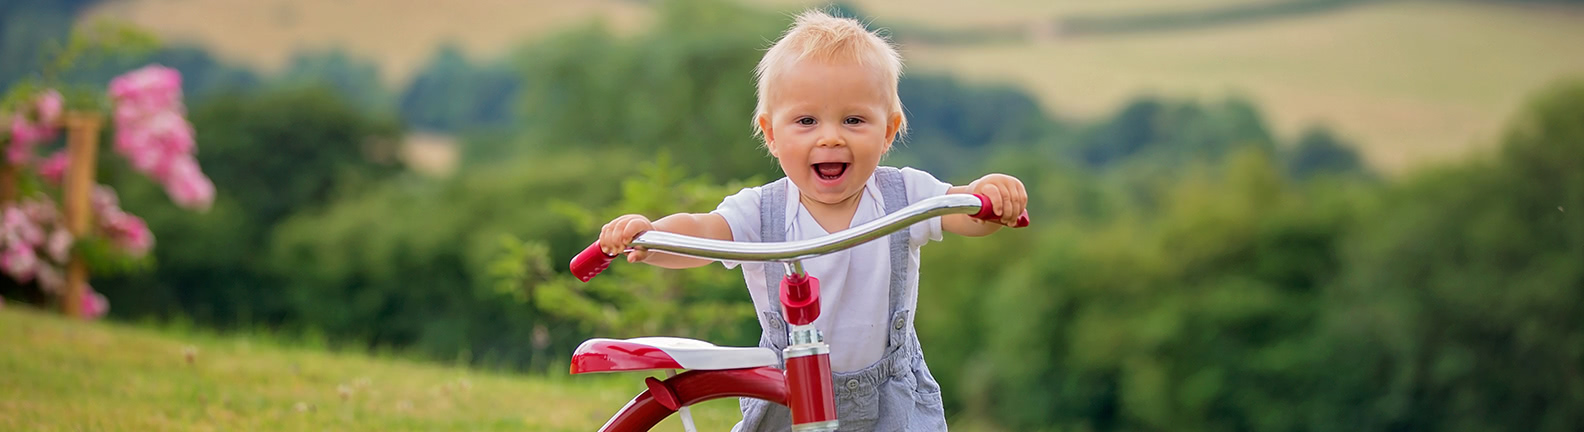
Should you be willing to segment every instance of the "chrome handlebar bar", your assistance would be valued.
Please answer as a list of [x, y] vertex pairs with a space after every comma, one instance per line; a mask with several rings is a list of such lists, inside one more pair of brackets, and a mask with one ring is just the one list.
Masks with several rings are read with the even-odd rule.
[[[778, 262], [791, 263], [840, 251], [877, 239], [931, 218], [951, 214], [969, 214], [978, 219], [996, 221], [993, 205], [986, 196], [975, 194], [948, 194], [922, 200], [867, 223], [818, 238], [798, 241], [765, 243], [724, 241], [658, 231], [645, 232], [637, 236], [630, 244], [629, 248], [664, 252], [695, 258], [747, 262]], [[606, 268], [615, 256], [604, 254], [596, 241], [575, 258], [570, 265], [573, 275], [586, 282]], [[1013, 227], [1027, 226], [1029, 221], [1026, 210]]]

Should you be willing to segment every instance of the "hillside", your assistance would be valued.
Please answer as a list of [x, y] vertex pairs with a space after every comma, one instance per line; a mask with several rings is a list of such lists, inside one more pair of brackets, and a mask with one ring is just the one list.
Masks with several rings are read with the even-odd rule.
[[1528, 93], [1564, 75], [1584, 74], [1584, 59], [1575, 46], [1584, 39], [1584, 9], [1526, 7], [1466, 2], [1391, 2], [1320, 14], [1241, 25], [1121, 36], [1063, 39], [1004, 46], [929, 47], [912, 50], [913, 65], [988, 80], [1010, 80], [1035, 91], [1053, 111], [1083, 117], [1108, 114], [1129, 97], [1146, 94], [1213, 99], [1241, 93], [1255, 99], [1281, 133], [1290, 136], [1308, 124], [1327, 124], [1365, 147], [1361, 150], [1374, 165], [1393, 170], [1460, 155], [1488, 145]]
[[[274, 342], [268, 337], [220, 336], [101, 323], [75, 322], [8, 303], [0, 311], [0, 430], [82, 430], [123, 431], [210, 430], [283, 431], [316, 430], [489, 430], [594, 431], [644, 385], [640, 374], [533, 377], [492, 373], [413, 362], [389, 356], [339, 354]], [[737, 416], [735, 398], [704, 403], [693, 410], [701, 428], [727, 429]], [[682, 430], [675, 418], [661, 425], [662, 430]], [[184, 355], [190, 347], [195, 355], [189, 364]]]
[[[1290, 138], [1307, 124], [1327, 124], [1361, 145], [1369, 162], [1391, 172], [1485, 148], [1521, 98], [1540, 86], [1566, 74], [1584, 74], [1584, 59], [1573, 46], [1584, 39], [1584, 8], [1524, 5], [1496, 2], [1397, 1], [1374, 2], [1252, 22], [1169, 31], [1075, 37], [1047, 36], [1030, 41], [963, 45], [905, 44], [911, 70], [946, 71], [979, 80], [1014, 82], [1035, 92], [1053, 113], [1085, 119], [1110, 113], [1133, 96], [1144, 94], [1214, 99], [1236, 94], [1251, 96], [1264, 108], [1278, 133]], [[266, 71], [278, 70], [296, 50], [340, 46], [376, 61], [388, 86], [399, 87], [447, 40], [460, 44], [471, 57], [499, 56], [517, 42], [595, 16], [617, 29], [638, 29], [648, 20], [648, 2], [613, 0], [574, 2], [474, 0], [448, 3], [443, 8], [415, 0], [270, 1], [216, 0], [206, 1], [122, 0], [104, 3], [83, 18], [115, 15], [143, 25], [170, 39], [200, 43], [225, 58]], [[1131, 0], [1104, 2], [1007, 0], [985, 4], [939, 1], [863, 0], [852, 3], [890, 23], [946, 29], [992, 26], [1020, 29], [1069, 17], [1189, 11], [1232, 6], [1270, 4], [1276, 0]], [[826, 3], [802, 0], [744, 0], [782, 10]]]

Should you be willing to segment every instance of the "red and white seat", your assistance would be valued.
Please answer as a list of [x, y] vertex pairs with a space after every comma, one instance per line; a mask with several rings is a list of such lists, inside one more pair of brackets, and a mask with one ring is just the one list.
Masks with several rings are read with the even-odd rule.
[[675, 337], [641, 337], [629, 339], [614, 339], [598, 338], [586, 340], [573, 353], [570, 370], [572, 374], [663, 369], [708, 370], [737, 369], [779, 365], [779, 360], [774, 350], [761, 347], [721, 347], [699, 340]]

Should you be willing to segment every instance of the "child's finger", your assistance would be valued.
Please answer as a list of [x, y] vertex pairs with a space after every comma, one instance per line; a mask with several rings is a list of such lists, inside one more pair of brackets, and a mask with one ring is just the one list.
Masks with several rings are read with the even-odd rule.
[[633, 229], [633, 220], [627, 219], [621, 222], [616, 232], [618, 236], [618, 240], [621, 244], [622, 249], [625, 249], [627, 245], [631, 242], [634, 236]]
[[1000, 215], [1003, 224], [1009, 226], [1013, 225], [1019, 212], [1014, 203], [1014, 196], [1015, 192], [1010, 186], [1006, 186], [1007, 192], [1003, 193], [1002, 198], [1002, 203], [999, 207], [1002, 211]]
[[648, 224], [638, 219], [634, 218], [627, 221], [627, 222], [622, 233], [624, 243], [630, 244], [636, 236], [640, 234], [648, 228]]
[[612, 221], [611, 223], [607, 223], [601, 228], [601, 232], [599, 238], [602, 253], [608, 255], [612, 255], [611, 250], [614, 246], [613, 243], [613, 229], [616, 221]]
[[645, 250], [641, 249], [636, 249], [628, 254], [628, 258], [627, 260], [631, 263], [635, 263], [643, 261], [648, 257], [649, 252]]
[[993, 211], [996, 216], [1002, 216], [1004, 208], [1004, 203], [1001, 198], [1002, 194], [997, 186], [993, 184], [987, 184], [982, 188], [981, 193], [987, 197], [994, 207]]
[[1016, 224], [1018, 218], [1026, 208], [1027, 200], [1026, 192], [1022, 185], [1016, 182], [1012, 182], [1008, 187], [1014, 191], [1010, 195], [1009, 199], [1008, 212], [1006, 213], [1007, 225], [1012, 226]]
[[1010, 214], [1008, 207], [1008, 199], [1011, 191], [1002, 185], [996, 184], [988, 185], [994, 188], [997, 194], [990, 196], [995, 206], [995, 214], [1000, 217], [999, 221], [1004, 223], [1006, 215]]

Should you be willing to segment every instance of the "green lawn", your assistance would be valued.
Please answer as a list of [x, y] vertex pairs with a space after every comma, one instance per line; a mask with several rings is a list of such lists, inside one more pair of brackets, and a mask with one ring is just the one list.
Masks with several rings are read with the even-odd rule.
[[[593, 431], [643, 387], [641, 374], [539, 377], [484, 372], [378, 356], [329, 353], [272, 342], [273, 338], [198, 334], [99, 322], [76, 322], [9, 302], [0, 312], [0, 431], [62, 430], [129, 431], [197, 430], [279, 431], [334, 430], [490, 430]], [[693, 408], [702, 430], [727, 430], [736, 418], [736, 399], [723, 399]], [[683, 430], [673, 417], [658, 430]], [[189, 365], [183, 353], [190, 346], [197, 353]]]

